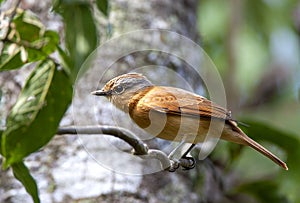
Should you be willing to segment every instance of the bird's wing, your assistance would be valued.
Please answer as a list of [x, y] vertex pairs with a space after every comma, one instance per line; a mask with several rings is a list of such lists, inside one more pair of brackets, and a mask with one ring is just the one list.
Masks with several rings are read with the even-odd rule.
[[181, 89], [168, 87], [160, 87], [158, 91], [155, 87], [154, 91], [150, 91], [143, 99], [143, 104], [152, 109], [158, 112], [169, 114], [190, 116], [197, 117], [205, 117], [210, 118], [210, 117], [222, 119], [226, 120], [231, 119], [230, 112], [223, 108], [215, 104], [209, 100], [203, 97]]

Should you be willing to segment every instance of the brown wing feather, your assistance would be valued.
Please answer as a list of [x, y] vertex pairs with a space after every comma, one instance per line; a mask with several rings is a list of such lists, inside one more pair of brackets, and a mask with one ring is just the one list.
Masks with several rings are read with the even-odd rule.
[[170, 87], [166, 88], [162, 87], [156, 87], [149, 91], [143, 99], [143, 104], [150, 108], [162, 113], [177, 115], [194, 116], [199, 117], [210, 117], [222, 119], [231, 119], [230, 114], [227, 110], [215, 104], [209, 100], [205, 98], [187, 91], [181, 89]]

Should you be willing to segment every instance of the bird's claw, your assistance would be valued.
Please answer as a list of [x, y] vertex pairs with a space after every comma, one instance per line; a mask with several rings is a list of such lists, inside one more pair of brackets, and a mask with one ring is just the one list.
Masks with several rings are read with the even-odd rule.
[[180, 166], [184, 169], [182, 170], [189, 170], [194, 168], [196, 163], [195, 159], [192, 157], [183, 157], [179, 160], [171, 160], [171, 163], [169, 168], [168, 169], [169, 172], [175, 172]]
[[174, 172], [179, 168], [180, 164], [180, 162], [175, 160], [171, 160], [171, 163], [169, 168], [168, 169], [169, 172]]
[[183, 170], [189, 170], [194, 168], [196, 164], [196, 160], [192, 157], [182, 157], [180, 160], [180, 164], [183, 168]]

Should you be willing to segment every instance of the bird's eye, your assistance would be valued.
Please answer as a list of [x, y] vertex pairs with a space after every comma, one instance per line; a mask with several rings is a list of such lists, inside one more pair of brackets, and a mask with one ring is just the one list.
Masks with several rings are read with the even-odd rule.
[[119, 85], [120, 86], [116, 86], [114, 89], [114, 92], [118, 94], [122, 93], [124, 90], [123, 86]]

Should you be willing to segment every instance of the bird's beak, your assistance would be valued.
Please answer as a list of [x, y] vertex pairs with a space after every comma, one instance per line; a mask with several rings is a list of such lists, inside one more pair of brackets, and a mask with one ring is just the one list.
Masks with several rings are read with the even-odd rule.
[[96, 90], [96, 91], [91, 92], [92, 95], [101, 96], [109, 96], [111, 93], [111, 91]]

